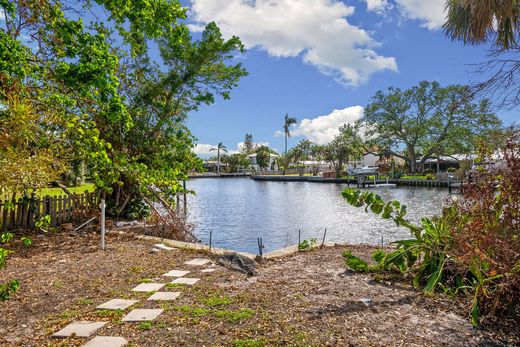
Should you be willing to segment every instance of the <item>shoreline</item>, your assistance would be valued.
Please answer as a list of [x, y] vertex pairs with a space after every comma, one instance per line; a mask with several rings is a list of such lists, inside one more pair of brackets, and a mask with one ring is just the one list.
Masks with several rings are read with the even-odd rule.
[[[123, 336], [131, 345], [146, 346], [180, 345], [185, 346], [305, 346], [388, 345], [465, 346], [517, 344], [520, 339], [512, 321], [486, 324], [477, 329], [471, 328], [464, 297], [453, 300], [445, 295], [425, 296], [407, 281], [390, 276], [377, 278], [367, 274], [347, 272], [342, 252], [346, 249], [368, 261], [374, 247], [363, 245], [324, 247], [265, 260], [257, 265], [258, 274], [251, 277], [218, 265], [216, 255], [197, 249], [177, 248], [155, 252], [150, 251], [157, 241], [138, 238], [136, 234], [119, 231], [107, 234], [107, 251], [99, 250], [99, 236], [94, 233], [74, 236], [64, 233], [35, 238], [31, 248], [18, 246], [2, 276], [20, 279], [21, 287], [14, 297], [0, 306], [0, 315], [5, 318], [0, 325], [0, 345], [54, 345], [81, 346], [90, 339], [80, 336], [57, 340], [50, 335], [75, 321], [102, 321], [106, 325], [97, 332], [101, 336]], [[121, 322], [122, 316], [130, 310], [112, 312], [96, 309], [98, 305], [115, 298], [135, 299], [139, 308], [162, 308], [164, 313], [145, 329], [139, 324]], [[200, 282], [193, 286], [168, 285], [172, 279], [161, 275], [173, 269], [186, 269], [185, 261], [202, 256], [212, 261], [212, 272], [204, 273], [192, 265], [189, 277], [200, 277]], [[151, 282], [166, 284], [162, 291], [181, 293], [180, 297], [171, 302], [157, 303], [147, 300], [148, 294], [130, 291], [138, 284]]]

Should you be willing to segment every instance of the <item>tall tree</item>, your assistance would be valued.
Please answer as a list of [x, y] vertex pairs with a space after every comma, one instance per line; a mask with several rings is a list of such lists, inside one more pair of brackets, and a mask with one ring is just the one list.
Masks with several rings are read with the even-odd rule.
[[221, 151], [225, 153], [227, 153], [227, 147], [220, 142], [219, 142], [217, 146], [218, 147], [211, 148], [210, 151], [212, 151], [216, 150], [217, 152], [217, 173], [220, 174], [220, 167]]
[[244, 145], [242, 149], [242, 152], [247, 155], [253, 153], [254, 149], [253, 135], [248, 133], [245, 134]]
[[[186, 115], [201, 105], [213, 103], [216, 97], [229, 98], [230, 92], [246, 72], [240, 64], [232, 64], [233, 57], [244, 49], [237, 36], [225, 41], [215, 23], [208, 24], [200, 37], [194, 41], [184, 21], [187, 10], [176, 0], [157, 0], [152, 2], [117, 0], [105, 0], [70, 2], [55, 0], [37, 0], [33, 1], [0, 1], [0, 9], [5, 18], [0, 24], [0, 102], [5, 104], [7, 91], [16, 83], [21, 84], [24, 96], [35, 108], [35, 112], [51, 121], [51, 115], [59, 115], [58, 119], [45, 127], [46, 133], [59, 137], [61, 146], [69, 151], [70, 160], [84, 159], [98, 188], [106, 196], [110, 212], [124, 215], [133, 201], [141, 202], [146, 194], [156, 195], [157, 189], [151, 193], [149, 188], [154, 185], [166, 198], [182, 188], [179, 183], [192, 168], [201, 164], [191, 152], [193, 138], [185, 124]], [[150, 43], [159, 48], [159, 54], [150, 59], [147, 48]]]
[[263, 145], [257, 148], [256, 153], [256, 158], [257, 164], [261, 167], [259, 168], [265, 169], [269, 167], [270, 163], [271, 151], [267, 146]]
[[323, 149], [323, 156], [324, 160], [332, 164], [336, 173], [336, 177], [340, 177], [344, 166], [353, 158], [362, 154], [364, 149], [364, 144], [360, 132], [360, 123], [356, 123], [354, 124], [345, 124], [340, 129], [340, 133], [327, 145]]
[[250, 165], [250, 161], [248, 157], [245, 153], [233, 153], [235, 154], [228, 155], [224, 155], [222, 158], [222, 162], [228, 164], [229, 166], [229, 171], [232, 172], [238, 172], [239, 169], [245, 169], [249, 167]]
[[[379, 148], [405, 160], [408, 164], [411, 172], [415, 173], [417, 169], [416, 161], [419, 155], [419, 168], [421, 168], [426, 160], [434, 155], [438, 156], [470, 152], [477, 137], [499, 127], [502, 122], [489, 110], [489, 104], [487, 100], [476, 101], [469, 87], [457, 85], [442, 87], [436, 82], [428, 82], [424, 81], [407, 90], [390, 87], [387, 92], [378, 91], [372, 99], [370, 104], [366, 107], [363, 122], [367, 130], [367, 134]], [[399, 151], [404, 150], [404, 154]]]
[[520, 5], [518, 0], [502, 0], [498, 1], [480, 0], [449, 0], [446, 2], [447, 16], [447, 21], [443, 26], [445, 33], [454, 40], [461, 40], [466, 44], [478, 44], [487, 42], [491, 40], [493, 45], [499, 49], [503, 49], [508, 50], [514, 48], [518, 48], [520, 17]]
[[292, 117], [288, 117], [290, 116], [286, 113], [284, 120], [284, 126], [283, 124], [285, 143], [285, 152], [283, 152], [287, 155], [288, 148], [287, 150], [288, 142], [288, 138], [292, 137], [291, 136], [290, 131], [290, 126], [297, 123], [297, 122], [296, 118]]

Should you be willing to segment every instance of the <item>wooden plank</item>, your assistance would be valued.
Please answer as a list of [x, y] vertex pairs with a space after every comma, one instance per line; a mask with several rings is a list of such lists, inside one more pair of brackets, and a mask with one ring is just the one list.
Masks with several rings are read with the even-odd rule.
[[28, 217], [30, 206], [31, 205], [27, 202], [23, 202], [21, 208], [22, 206], [22, 213], [21, 211], [22, 216], [21, 227], [23, 228], [27, 228], [28, 226]]
[[56, 215], [56, 226], [59, 226], [61, 222], [61, 210], [62, 196], [57, 196], [56, 199], [56, 211], [55, 209]]
[[8, 228], [14, 228], [16, 219], [16, 205], [17, 207], [16, 201], [13, 201], [11, 200], [14, 204], [10, 210], [10, 216], [9, 221]]
[[51, 225], [53, 227], [57, 226], [57, 203], [57, 197], [55, 196], [51, 198], [50, 203], [50, 207]]
[[71, 214], [72, 208], [72, 199], [74, 199], [70, 196], [68, 196], [65, 198], [64, 205], [65, 213], [64, 218], [64, 222], [70, 222], [72, 218], [72, 212]]
[[19, 199], [19, 200], [16, 205], [17, 210], [16, 213], [15, 228], [17, 228], [21, 226], [22, 224], [22, 209], [23, 211], [22, 205], [23, 207], [22, 199]]
[[6, 205], [8, 201], [4, 201], [1, 205], [3, 210], [2, 211], [2, 222], [1, 229], [2, 231], [6, 231], [7, 228], [8, 210], [6, 207]]

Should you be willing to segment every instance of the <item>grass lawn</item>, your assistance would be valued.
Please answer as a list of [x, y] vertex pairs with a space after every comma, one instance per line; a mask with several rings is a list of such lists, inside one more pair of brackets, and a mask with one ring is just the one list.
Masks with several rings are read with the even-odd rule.
[[426, 176], [424, 175], [405, 175], [400, 178], [400, 179], [407, 180], [426, 180]]
[[[35, 191], [35, 193], [39, 198], [44, 197], [48, 195], [51, 196], [58, 196], [60, 195], [65, 196], [66, 194], [61, 188], [57, 187], [53, 187], [51, 188], [46, 188], [40, 189]], [[87, 183], [80, 186], [74, 187], [67, 187], [71, 193], [83, 193], [87, 190], [91, 192], [94, 190], [94, 183]], [[10, 196], [6, 196], [6, 194], [0, 194], [1, 200], [10, 199]]]

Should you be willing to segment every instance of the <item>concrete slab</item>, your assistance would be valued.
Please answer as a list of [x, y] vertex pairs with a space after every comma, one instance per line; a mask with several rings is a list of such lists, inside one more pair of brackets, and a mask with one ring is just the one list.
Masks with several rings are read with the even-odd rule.
[[187, 265], [200, 266], [202, 266], [210, 262], [211, 262], [211, 260], [204, 258], [195, 258], [193, 259], [184, 263]]
[[[160, 238], [156, 237], [143, 235], [139, 235], [138, 238], [148, 240], [152, 240], [156, 242], [160, 242], [169, 246], [177, 248], [184, 249], [203, 250], [209, 252], [213, 254], [222, 255], [226, 253], [233, 253], [236, 251], [226, 249], [211, 247], [211, 248], [207, 245], [196, 243], [185, 242], [167, 239]], [[254, 260], [257, 255], [245, 252], [236, 252], [239, 254]]]
[[128, 322], [151, 321], [158, 317], [163, 311], [163, 309], [135, 309], [131, 311], [127, 314], [127, 315], [123, 317], [122, 321], [127, 322]]
[[148, 300], [167, 301], [169, 301], [177, 299], [181, 294], [181, 292], [156, 292], [147, 299]]
[[207, 268], [209, 269], [204, 269], [200, 270], [201, 272], [206, 273], [210, 273], [215, 271], [215, 269], [213, 268]]
[[165, 284], [157, 283], [142, 283], [132, 289], [132, 291], [139, 292], [148, 292], [157, 291], [161, 289]]
[[102, 336], [97, 336], [91, 340], [87, 343], [82, 346], [85, 347], [122, 347], [126, 345], [128, 343], [126, 339], [122, 337]]
[[197, 278], [194, 278], [180, 277], [182, 278], [178, 278], [171, 282], [171, 283], [178, 284], [194, 285], [196, 283], [201, 279]]
[[77, 321], [79, 322], [73, 322], [51, 336], [56, 337], [67, 337], [74, 336], [83, 337], [87, 337], [94, 333], [97, 330], [104, 326], [108, 322]]
[[167, 246], [161, 243], [157, 243], [159, 244], [154, 244], [154, 248], [155, 247], [159, 249], [169, 251], [174, 250], [174, 248], [170, 247]]
[[172, 270], [167, 273], [163, 274], [163, 276], [174, 277], [182, 277], [188, 274], [191, 271], [176, 270]]
[[115, 299], [114, 299], [100, 305], [96, 307], [97, 309], [114, 310], [123, 310], [133, 305], [139, 301], [135, 300]]

